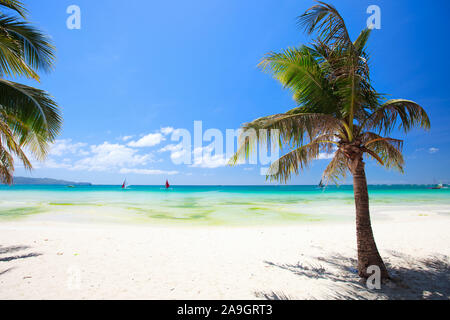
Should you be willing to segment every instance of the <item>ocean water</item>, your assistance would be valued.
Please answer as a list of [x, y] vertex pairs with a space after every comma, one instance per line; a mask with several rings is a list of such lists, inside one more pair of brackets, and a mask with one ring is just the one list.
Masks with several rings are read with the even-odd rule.
[[[97, 222], [131, 224], [217, 225], [243, 226], [254, 225], [268, 225], [303, 223], [343, 222], [354, 220], [353, 186], [330, 186], [323, 191], [315, 186], [175, 186], [167, 190], [162, 186], [131, 186], [124, 190], [119, 186], [78, 186], [71, 188], [64, 186], [48, 186], [28, 185], [26, 186], [0, 186], [0, 222], [21, 220], [40, 221], [75, 222], [82, 223]], [[427, 216], [431, 214], [450, 215], [450, 189], [431, 190], [429, 185], [384, 185], [382, 186], [369, 186], [371, 212], [374, 219], [387, 219], [394, 215], [411, 214]]]

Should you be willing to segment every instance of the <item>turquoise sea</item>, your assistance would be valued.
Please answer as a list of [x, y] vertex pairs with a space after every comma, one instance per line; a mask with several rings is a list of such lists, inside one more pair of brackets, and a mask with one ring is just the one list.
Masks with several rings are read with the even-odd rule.
[[[69, 222], [97, 222], [131, 224], [135, 223], [191, 225], [229, 225], [236, 226], [334, 222], [354, 220], [353, 190], [351, 186], [329, 186], [325, 191], [313, 186], [175, 186], [166, 191], [163, 186], [131, 186], [124, 190], [119, 186], [78, 186], [74, 187], [26, 185], [27, 186], [0, 186], [0, 222], [17, 220]], [[432, 190], [426, 185], [379, 185], [369, 187], [372, 214], [375, 219], [385, 219], [394, 214], [411, 214], [427, 216], [431, 214], [450, 215], [450, 189]]]

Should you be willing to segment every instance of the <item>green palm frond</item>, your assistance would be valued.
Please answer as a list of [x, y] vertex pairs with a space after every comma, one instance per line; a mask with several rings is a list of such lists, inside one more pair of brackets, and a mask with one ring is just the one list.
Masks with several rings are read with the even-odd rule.
[[321, 144], [316, 142], [311, 142], [292, 151], [286, 154], [271, 164], [269, 171], [267, 175], [267, 179], [271, 181], [277, 180], [285, 182], [294, 174], [298, 174], [300, 169], [303, 170], [309, 166], [310, 162], [318, 158], [321, 150]]
[[299, 48], [289, 48], [284, 50], [280, 53], [268, 53], [259, 65], [264, 70], [269, 72], [287, 88], [291, 89], [294, 94], [294, 100], [300, 105], [308, 105], [308, 107], [314, 109], [318, 112], [328, 113], [327, 110], [319, 110], [325, 106], [332, 105], [336, 102], [327, 79], [321, 68], [313, 50], [305, 45]]
[[387, 168], [392, 168], [397, 170], [403, 173], [404, 171], [404, 164], [405, 162], [401, 151], [396, 148], [394, 144], [390, 143], [390, 140], [381, 140], [374, 143], [367, 147], [367, 152], [371, 158], [378, 160], [381, 159], [381, 165]]
[[21, 160], [24, 165], [25, 169], [31, 169], [32, 165], [22, 149], [22, 148], [16, 141], [14, 134], [7, 123], [0, 117], [0, 141], [2, 142], [0, 145], [0, 181], [8, 184], [12, 182], [12, 173], [14, 170], [14, 162], [13, 158], [11, 154], [13, 154]]
[[[262, 145], [265, 141], [258, 140], [257, 131], [253, 129], [244, 129], [241, 133], [238, 139], [238, 149], [236, 153], [228, 160], [228, 165], [233, 166], [239, 164], [244, 161], [247, 160], [257, 147], [258, 143]], [[266, 135], [264, 138], [268, 138]]]
[[353, 125], [354, 119], [361, 118], [361, 110], [364, 105], [374, 105], [374, 101], [372, 93], [373, 89], [370, 84], [370, 78], [368, 62], [368, 56], [365, 51], [366, 44], [370, 34], [370, 30], [364, 30], [353, 44], [350, 38], [344, 20], [335, 7], [319, 1], [319, 4], [314, 6], [305, 12], [299, 19], [299, 23], [310, 33], [317, 31], [320, 39], [315, 43], [315, 52], [321, 53], [329, 75], [327, 77], [332, 80], [332, 86], [335, 92], [339, 97], [341, 112], [346, 118], [351, 131], [353, 131]]
[[304, 28], [307, 33], [311, 34], [316, 31], [318, 32], [318, 36], [326, 43], [330, 43], [334, 45], [344, 47], [352, 43], [346, 26], [344, 20], [335, 7], [324, 2], [318, 1], [318, 4], [309, 9], [302, 15], [298, 19], [298, 23], [300, 27]]
[[403, 172], [404, 163], [404, 159], [402, 154], [403, 144], [403, 140], [395, 139], [387, 137], [383, 137], [375, 133], [371, 132], [365, 132], [362, 137], [363, 137], [362, 141], [364, 146], [364, 150], [368, 153], [371, 158], [375, 159], [383, 166], [387, 168], [391, 168]]
[[19, 14], [22, 18], [26, 18], [27, 14], [27, 11], [22, 2], [17, 0], [0, 0], [0, 6], [2, 6], [4, 7], [12, 10]]
[[[51, 71], [53, 67], [55, 58], [55, 50], [48, 36], [23, 19], [26, 15], [26, 11], [21, 1], [13, 0], [0, 0], [0, 151], [0, 180], [6, 183], [11, 183], [14, 169], [14, 157], [18, 158], [23, 164], [26, 169], [31, 169], [32, 165], [24, 151], [26, 150], [40, 160], [44, 159], [48, 152], [49, 146], [54, 140], [60, 130], [62, 122], [60, 111], [57, 104], [49, 94], [41, 90], [3, 79], [5, 77], [25, 77], [40, 80], [37, 71]], [[22, 17], [6, 15], [3, 9], [12, 10]]]
[[324, 171], [322, 177], [322, 181], [325, 182], [325, 185], [328, 185], [330, 181], [336, 184], [345, 179], [347, 174], [348, 168], [347, 163], [347, 159], [344, 154], [341, 150], [337, 150], [333, 158], [328, 165]]
[[11, 184], [13, 180], [14, 165], [14, 161], [13, 158], [9, 152], [0, 145], [0, 181], [3, 183], [7, 184]]
[[361, 55], [365, 54], [365, 49], [367, 45], [368, 39], [369, 41], [370, 35], [372, 30], [367, 28], [363, 30], [362, 30], [360, 34], [353, 44], [356, 51], [359, 55]]
[[426, 129], [430, 129], [430, 121], [428, 116], [424, 109], [419, 105], [412, 101], [401, 99], [396, 99], [388, 101], [373, 111], [373, 112], [367, 119], [365, 123], [365, 129], [383, 132], [385, 135], [390, 133], [395, 127], [402, 129], [407, 132], [416, 127]]
[[378, 141], [385, 140], [387, 140], [397, 148], [397, 149], [401, 151], [403, 147], [403, 140], [391, 138], [389, 137], [383, 137], [373, 132], [368, 131], [363, 133], [360, 137], [361, 142], [363, 146], [367, 146], [372, 144]]
[[339, 120], [332, 116], [327, 114], [313, 113], [302, 113], [302, 108], [295, 108], [284, 114], [279, 114], [257, 119], [249, 123], [243, 124], [244, 133], [248, 130], [254, 129], [258, 138], [260, 129], [267, 130], [270, 134], [270, 130], [279, 130], [279, 141], [280, 145], [285, 144], [291, 144], [297, 146], [303, 145], [306, 141], [311, 141], [321, 135], [335, 135], [343, 132], [342, 124]]
[[[9, 48], [1, 46], [4, 52], [9, 53], [11, 57], [15, 57], [22, 62], [16, 61], [17, 67], [9, 70], [2, 64], [1, 72], [6, 75], [19, 76], [37, 77], [36, 73], [32, 73], [27, 69], [38, 70], [42, 70], [46, 72], [52, 70], [55, 58], [55, 49], [49, 38], [39, 30], [27, 22], [14, 17], [10, 17], [0, 14], [0, 45], [4, 42], [13, 42], [17, 49], [13, 51]], [[19, 69], [24, 63], [28, 68]], [[8, 61], [11, 63], [12, 58]]]
[[61, 114], [55, 101], [44, 91], [34, 88], [6, 80], [0, 79], [0, 111], [7, 121], [14, 135], [18, 137], [19, 144], [27, 146], [32, 153], [40, 159], [43, 159], [47, 153], [49, 143], [53, 142], [60, 130], [62, 122]]
[[11, 37], [9, 35], [6, 31], [0, 28], [0, 76], [7, 76], [11, 77], [24, 76], [28, 78], [39, 79], [39, 77], [35, 71], [27, 64], [22, 55], [21, 47], [17, 41]]

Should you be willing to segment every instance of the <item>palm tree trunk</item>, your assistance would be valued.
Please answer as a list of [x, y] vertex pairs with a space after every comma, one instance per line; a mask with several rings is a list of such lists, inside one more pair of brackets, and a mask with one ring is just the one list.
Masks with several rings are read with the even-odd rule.
[[357, 164], [353, 170], [353, 176], [354, 194], [356, 210], [357, 245], [358, 259], [358, 273], [360, 277], [367, 278], [372, 274], [367, 274], [367, 268], [372, 265], [376, 265], [380, 268], [382, 280], [390, 277], [383, 261], [379, 253], [375, 242], [371, 225], [369, 206], [369, 200], [366, 177], [365, 173], [364, 164], [362, 157], [357, 160]]

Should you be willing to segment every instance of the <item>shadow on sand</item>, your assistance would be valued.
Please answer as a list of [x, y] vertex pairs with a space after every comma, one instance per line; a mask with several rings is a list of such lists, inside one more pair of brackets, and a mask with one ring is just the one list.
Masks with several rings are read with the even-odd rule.
[[[38, 253], [31, 253], [16, 255], [11, 255], [15, 253], [26, 250], [31, 248], [28, 246], [10, 246], [8, 247], [0, 246], [0, 262], [10, 262], [10, 261], [23, 259], [40, 256], [42, 254]], [[10, 268], [4, 271], [0, 271], [0, 275], [1, 275], [11, 270], [13, 268]], [[8, 256], [3, 256], [6, 255]]]
[[[361, 280], [356, 273], [355, 267], [357, 263], [355, 259], [350, 259], [337, 254], [326, 257], [315, 258], [312, 263], [299, 263], [295, 265], [277, 263], [265, 261], [265, 264], [291, 272], [300, 277], [306, 277], [310, 279], [322, 279], [331, 280], [334, 284], [327, 288], [330, 293], [320, 297], [309, 296], [308, 299], [338, 299], [342, 300], [363, 299], [369, 299], [416, 300], [420, 299], [441, 300], [450, 300], [450, 260], [448, 256], [442, 255], [435, 255], [425, 259], [418, 260], [394, 251], [388, 251], [389, 255], [384, 258], [392, 279], [382, 284], [380, 290], [369, 290], [366, 286], [365, 281]], [[255, 292], [255, 297], [271, 300], [288, 300], [297, 298], [282, 292], [268, 291]]]

